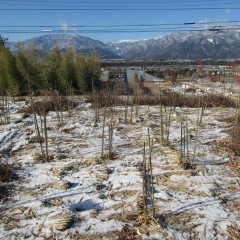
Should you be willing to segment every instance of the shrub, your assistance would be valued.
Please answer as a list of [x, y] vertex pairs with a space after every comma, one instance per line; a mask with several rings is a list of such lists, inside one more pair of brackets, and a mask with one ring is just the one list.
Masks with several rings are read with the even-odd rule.
[[[206, 107], [204, 108], [223, 107], [236, 107], [236, 103], [234, 101], [227, 97], [215, 94], [204, 95], [200, 96], [192, 95], [187, 95], [175, 92], [164, 91], [161, 98], [162, 100], [162, 105], [172, 107], [182, 107], [197, 108]], [[139, 98], [139, 105], [155, 105], [159, 104], [159, 98], [158, 96], [150, 95], [141, 95]]]
[[2, 163], [0, 161], [0, 201], [1, 201], [5, 199], [9, 196], [9, 191], [12, 189], [13, 185], [8, 183], [11, 182], [14, 178], [15, 180], [17, 176], [15, 173], [15, 168], [13, 165]]
[[124, 103], [123, 99], [119, 96], [117, 95], [113, 92], [109, 90], [105, 89], [106, 90], [101, 90], [97, 92], [96, 91], [92, 94], [90, 94], [86, 97], [86, 101], [89, 103], [91, 103], [95, 106], [94, 107], [102, 108], [105, 107], [109, 107], [115, 105], [124, 105]]
[[240, 156], [240, 127], [238, 126], [234, 126], [231, 134], [232, 141], [231, 142], [231, 148], [234, 153], [236, 156]]
[[13, 165], [2, 163], [0, 163], [0, 181], [3, 182], [9, 182], [13, 179], [16, 178], [16, 174], [14, 173], [14, 169]]
[[[68, 111], [70, 106], [73, 108], [77, 106], [77, 103], [71, 101], [64, 97], [61, 97], [59, 106], [56, 106], [56, 102], [55, 104], [54, 100], [50, 100], [46, 101], [46, 100], [35, 102], [30, 106], [26, 108], [20, 110], [19, 113], [30, 114], [34, 113], [33, 112], [33, 111], [39, 114], [40, 115], [42, 115], [45, 110], [45, 114], [46, 113], [50, 111]], [[62, 108], [60, 109], [56, 109], [57, 107]]]
[[[205, 107], [203, 108], [224, 107], [230, 107], [235, 108], [236, 104], [234, 100], [230, 99], [229, 97], [223, 96], [219, 94], [197, 95], [191, 94], [184, 94], [176, 92], [170, 91], [162, 91], [161, 98], [162, 105], [172, 107], [181, 107], [196, 108], [200, 108]], [[138, 99], [138, 105], [159, 105], [159, 96], [156, 94], [144, 94], [139, 92]], [[105, 89], [98, 92], [98, 107], [111, 106], [111, 102], [109, 99], [109, 91]], [[123, 97], [119, 96], [120, 95], [115, 94], [115, 105], [125, 105]], [[87, 102], [94, 103], [94, 96], [90, 94], [87, 98]], [[131, 104], [131, 99], [128, 103]]]
[[9, 196], [9, 191], [11, 190], [12, 186], [13, 185], [4, 185], [0, 183], [0, 201], [1, 201], [5, 199]]

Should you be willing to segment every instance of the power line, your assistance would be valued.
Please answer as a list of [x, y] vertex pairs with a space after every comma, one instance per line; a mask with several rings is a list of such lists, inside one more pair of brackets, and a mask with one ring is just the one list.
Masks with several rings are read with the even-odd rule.
[[94, 30], [89, 29], [85, 30], [72, 29], [64, 30], [48, 29], [44, 29], [38, 30], [40, 29], [26, 30], [18, 30], [14, 29], [12, 30], [0, 29], [0, 33], [44, 33], [42, 32], [49, 33], [63, 33], [67, 34], [72, 33], [119, 33], [127, 33], [148, 32], [170, 32], [174, 31], [183, 32], [193, 32], [191, 31], [199, 32], [208, 31], [221, 32], [235, 30], [240, 30], [240, 25], [236, 25], [235, 27], [219, 28], [198, 29], [188, 28], [183, 29], [179, 28], [160, 28], [140, 29], [104, 29], [98, 30], [94, 29]]
[[[114, 4], [117, 3], [191, 3], [206, 2], [203, 0], [183, 0], [175, 1], [177, 0], [161, 1], [162, 2], [156, 1], [134, 1], [130, 0], [126, 1], [108, 1], [104, 0], [98, 1], [64, 1], [54, 1], [40, 0], [36, 1], [30, 0], [23, 0], [20, 2], [34, 3], [58, 3], [63, 4], [68, 3], [66, 4], [77, 3], [103, 3], [101, 4], [110, 3]], [[212, 2], [216, 3], [217, 2], [222, 2], [222, 0], [206, 0], [207, 3]], [[6, 3], [13, 2], [19, 2], [18, 0], [12, 0], [4, 1], [0, 0], [0, 2], [8, 2]]]
[[[125, 7], [128, 7], [131, 5], [147, 4], [148, 6], [153, 4], [155, 5], [154, 7], [158, 6], [162, 6], [163, 8], [167, 3], [167, 6], [171, 5], [176, 6], [183, 6], [181, 7], [187, 6], [192, 7], [190, 6], [195, 6], [196, 3], [198, 6], [202, 6], [221, 5], [228, 5], [237, 4], [240, 2], [238, 1], [230, 2], [228, 1], [227, 3], [222, 1], [218, 2], [214, 1], [208, 1], [204, 3], [204, 1], [163, 1], [159, 2], [151, 1], [145, 2], [147, 1], [133, 1], [135, 2], [129, 1], [125, 2], [121, 1], [114, 2], [106, 1], [96, 2], [98, 1], [93, 1], [85, 2], [87, 1], [81, 2], [62, 2], [50, 1], [52, 2], [46, 1], [36, 1], [38, 2], [30, 1], [21, 1], [19, 4], [19, 1], [13, 2], [5, 1], [1, 2], [0, 0], [0, 4], [8, 6], [14, 5], [15, 6], [33, 6], [37, 7], [42, 6], [48, 7], [52, 6], [57, 7], [68, 7], [66, 8], [73, 7], [78, 7], [85, 4], [94, 4], [94, 7], [100, 7], [95, 5], [100, 3], [102, 8], [103, 7], [120, 7], [119, 4], [124, 4]], [[63, 6], [60, 4], [67, 4], [67, 6]], [[72, 6], [72, 4], [77, 4], [77, 6]], [[40, 4], [44, 2], [44, 5]], [[109, 6], [104, 6], [107, 4]], [[85, 7], [89, 7], [87, 6], [82, 6]], [[188, 5], [185, 4], [187, 3]]]
[[[191, 4], [179, 4], [179, 2], [164, 2], [166, 3], [160, 2], [131, 2], [127, 2], [127, 4], [128, 6], [126, 6], [126, 2], [124, 6], [119, 6], [116, 2], [112, 3], [107, 3], [101, 2], [101, 6], [98, 6], [94, 5], [95, 8], [107, 7], [130, 7], [129, 6], [129, 4], [134, 5], [144, 4], [151, 5], [150, 7], [167, 7], [171, 6], [178, 7], [191, 7], [196, 6], [193, 4], [197, 4], [197, 6], [215, 6], [216, 4], [215, 2], [213, 3], [192, 2]], [[92, 2], [84, 2], [88, 4], [88, 5], [87, 6], [82, 3], [78, 3], [78, 5], [76, 5], [72, 6], [69, 2], [67, 3], [68, 5], [67, 6], [51, 4], [39, 4], [39, 2], [36, 2], [35, 5], [32, 1], [31, 4], [27, 3], [22, 3], [24, 2], [18, 3], [0, 2], [1, 5], [12, 6], [28, 6], [43, 7], [41, 6], [50, 7], [56, 7], [67, 8], [69, 7], [69, 3], [71, 6], [72, 7], [91, 7], [93, 6], [89, 5]], [[219, 5], [228, 5], [226, 6], [238, 4], [240, 3], [239, 1], [237, 2], [230, 2], [226, 3], [224, 2], [216, 3]], [[63, 2], [62, 2], [61, 4], [67, 4]], [[98, 3], [99, 5], [99, 2], [95, 2], [93, 3]], [[124, 3], [122, 1], [120, 4], [122, 4]], [[108, 6], [105, 6], [105, 4], [108, 4]], [[139, 7], [143, 7], [141, 6], [136, 6]], [[154, 6], [151, 4], [155, 4]], [[49, 3], [51, 2], [46, 2]], [[135, 6], [130, 6], [133, 7]]]
[[73, 33], [80, 32], [78, 33], [86, 32], [90, 33], [96, 32], [94, 33], [115, 32], [155, 32], [165, 32], [182, 31], [199, 30], [203, 27], [205, 27], [204, 30], [213, 29], [216, 31], [216, 29], [226, 30], [227, 29], [235, 29], [240, 26], [240, 21], [231, 21], [219, 22], [215, 22], [201, 23], [194, 22], [178, 23], [154, 24], [133, 24], [111, 25], [68, 25], [65, 29], [61, 26], [57, 25], [27, 25], [29, 26], [23, 25], [14, 25], [8, 26], [4, 25], [0, 25], [0, 33], [24, 33], [31, 32], [29, 33], [50, 32], [69, 33]]
[[[0, 11], [189, 11], [208, 10], [226, 10], [226, 8], [227, 7], [197, 7], [179, 8], [162, 8], [144, 7], [124, 8], [107, 8], [103, 7], [99, 8], [94, 7], [90, 8], [89, 7], [85, 8], [81, 7], [83, 8], [4, 8], [0, 9]], [[240, 10], [240, 7], [228, 7], [227, 9], [230, 10]]]
[[[105, 1], [107, 0], [99, 1], [72, 1], [68, 2], [64, 1], [50, 1], [44, 0], [32, 1], [24, 0], [20, 2], [15, 0], [3, 1], [0, 0], [0, 4], [4, 6], [0, 11], [64, 11], [126, 11], [132, 11], [136, 10], [147, 11], [171, 11], [204, 10], [226, 10], [226, 8], [230, 10], [239, 10], [240, 6], [233, 7], [232, 5], [240, 4], [240, 2], [235, 0], [231, 1], [213, 0], [206, 1], [202, 0], [188, 0], [178, 1], [174, 0], [164, 1], [134, 1], [130, 0], [126, 1]], [[6, 6], [8, 6], [15, 6], [12, 8]], [[100, 4], [102, 5], [95, 5]]]
[[[169, 26], [173, 26], [192, 25], [205, 25], [209, 26], [210, 25], [223, 24], [225, 25], [231, 23], [231, 24], [236, 23], [240, 23], [240, 21], [234, 20], [236, 21], [223, 21], [195, 22], [174, 23], [170, 23], [152, 24], [125, 24], [113, 25], [109, 24], [101, 25], [80, 25], [76, 24], [72, 25], [67, 25], [68, 28], [77, 28], [75, 27], [82, 28], [99, 28], [118, 27], [153, 27]], [[60, 28], [63, 26], [57, 25], [0, 25], [0, 27], [5, 28]]]

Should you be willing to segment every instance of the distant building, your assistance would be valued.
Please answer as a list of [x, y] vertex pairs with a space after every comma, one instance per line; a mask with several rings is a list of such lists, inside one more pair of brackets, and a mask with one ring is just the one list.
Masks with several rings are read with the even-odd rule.
[[109, 81], [109, 71], [107, 70], [103, 70], [102, 68], [102, 72], [100, 78], [101, 81]]
[[151, 75], [147, 73], [143, 70], [138, 68], [130, 68], [126, 70], [126, 79], [128, 82], [133, 81], [137, 78], [138, 81], [151, 81], [155, 82], [159, 81], [163, 81], [163, 80]]
[[130, 82], [135, 80], [140, 81], [148, 81], [155, 82], [164, 81], [164, 80], [151, 75], [147, 73], [139, 67], [131, 67], [125, 70], [121, 71], [116, 70], [114, 71], [102, 69], [101, 78], [100, 76], [101, 81], [105, 81], [114, 80], [114, 81], [119, 80], [124, 80]]

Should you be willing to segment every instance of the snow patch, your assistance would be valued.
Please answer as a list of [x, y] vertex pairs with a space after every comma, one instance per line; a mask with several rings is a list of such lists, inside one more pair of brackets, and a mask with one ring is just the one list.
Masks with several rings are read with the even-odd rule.
[[210, 38], [206, 39], [209, 41], [207, 42], [214, 43], [214, 40]]

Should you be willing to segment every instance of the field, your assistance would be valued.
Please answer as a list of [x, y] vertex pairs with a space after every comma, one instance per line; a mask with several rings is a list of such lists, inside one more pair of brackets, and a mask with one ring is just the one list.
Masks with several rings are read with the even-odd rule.
[[[114, 95], [109, 95], [109, 103], [105, 108], [100, 105], [104, 95], [84, 96], [68, 96], [67, 107], [63, 107], [65, 99], [54, 96], [37, 97], [32, 99], [28, 97], [2, 100], [2, 124], [0, 128], [0, 149], [1, 153], [0, 168], [0, 239], [119, 239], [123, 240], [144, 239], [202, 239], [235, 240], [240, 238], [240, 133], [240, 115], [237, 103], [240, 89], [239, 85], [224, 86], [220, 83], [205, 84], [198, 82], [193, 87], [185, 84], [160, 86], [167, 91], [153, 97], [145, 97], [136, 89], [134, 96], [122, 96], [117, 99]], [[169, 96], [175, 96], [172, 91], [186, 97], [183, 106], [177, 106], [181, 98], [174, 97], [174, 101], [168, 101]], [[199, 99], [199, 106], [191, 106], [195, 99]], [[198, 96], [204, 96], [201, 103]], [[167, 96], [169, 88], [171, 88], [171, 94]], [[224, 99], [218, 97], [225, 95]]]

